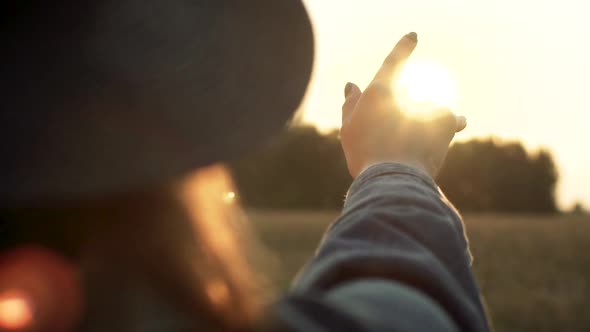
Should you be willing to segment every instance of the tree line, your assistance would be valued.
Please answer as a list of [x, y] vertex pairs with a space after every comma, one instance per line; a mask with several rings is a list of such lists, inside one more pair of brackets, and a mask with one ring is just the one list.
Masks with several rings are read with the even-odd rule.
[[[337, 132], [322, 135], [312, 126], [293, 126], [267, 146], [243, 159], [230, 164], [243, 203], [247, 206], [259, 208], [298, 209], [326, 209], [341, 208], [346, 192], [352, 181], [347, 169]], [[456, 143], [451, 146], [446, 161], [437, 178], [437, 182], [451, 201], [462, 211], [500, 212], [552, 213], [556, 211], [555, 188], [558, 176], [551, 154], [546, 150], [528, 153], [520, 142], [502, 142], [492, 138]]]

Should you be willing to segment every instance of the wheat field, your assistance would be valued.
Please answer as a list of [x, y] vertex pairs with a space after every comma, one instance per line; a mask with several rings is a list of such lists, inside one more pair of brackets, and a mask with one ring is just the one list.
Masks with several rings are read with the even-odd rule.
[[[472, 252], [475, 259], [473, 268], [487, 305], [488, 311], [496, 331], [590, 331], [590, 216], [556, 216], [552, 217], [495, 215], [464, 215]], [[330, 222], [337, 218], [338, 212], [253, 211], [247, 211], [255, 230], [268, 252], [265, 256], [264, 268], [273, 276], [273, 280], [280, 292], [287, 289], [292, 278], [313, 253], [324, 231]]]

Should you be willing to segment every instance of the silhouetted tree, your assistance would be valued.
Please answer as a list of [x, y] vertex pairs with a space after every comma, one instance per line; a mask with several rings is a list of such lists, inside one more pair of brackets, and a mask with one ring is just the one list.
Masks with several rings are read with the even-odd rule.
[[[336, 131], [323, 136], [315, 128], [297, 125], [292, 127], [263, 150], [233, 164], [232, 169], [244, 202], [247, 206], [270, 208], [294, 208], [317, 209], [341, 207], [346, 192], [352, 180], [349, 175]], [[550, 153], [545, 149], [533, 154], [527, 152], [520, 143], [498, 143], [491, 139], [455, 143], [450, 149], [446, 162], [439, 175], [438, 182], [452, 202], [461, 210], [516, 212], [550, 213], [556, 211], [554, 194], [557, 175]]]
[[303, 208], [314, 209], [333, 208], [342, 206], [345, 193], [352, 180], [348, 173], [343, 153], [340, 146], [337, 132], [333, 132], [327, 135], [322, 135], [313, 127], [295, 126], [290, 128], [285, 134], [279, 137], [264, 150], [246, 159], [233, 164], [233, 173], [242, 196], [242, 201], [247, 205], [256, 207], [279, 208]]
[[446, 162], [439, 175], [438, 182], [449, 198], [455, 205], [464, 210], [485, 211], [550, 213], [557, 211], [554, 197], [557, 175], [552, 158], [548, 151], [542, 150], [535, 154], [529, 154], [520, 143], [508, 143], [498, 144], [491, 139], [486, 140], [473, 140], [468, 142], [455, 144], [450, 148]]
[[571, 214], [576, 215], [584, 215], [587, 213], [584, 207], [581, 202], [576, 202], [573, 206], [570, 211]]

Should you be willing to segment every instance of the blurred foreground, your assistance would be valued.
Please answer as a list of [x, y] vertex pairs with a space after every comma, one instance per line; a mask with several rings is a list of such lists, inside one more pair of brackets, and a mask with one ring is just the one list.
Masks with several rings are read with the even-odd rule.
[[[543, 217], [515, 215], [464, 215], [473, 255], [475, 273], [483, 292], [496, 331], [590, 331], [590, 240], [590, 216], [547, 216]], [[286, 289], [294, 275], [312, 255], [329, 223], [337, 218], [339, 212], [303, 212], [250, 210], [249, 215], [256, 231], [275, 259], [274, 264], [264, 263], [272, 270], [276, 284], [282, 290]]]

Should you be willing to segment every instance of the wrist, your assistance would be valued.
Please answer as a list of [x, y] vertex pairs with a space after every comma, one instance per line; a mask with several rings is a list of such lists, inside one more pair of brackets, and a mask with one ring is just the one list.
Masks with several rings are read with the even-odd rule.
[[438, 187], [431, 175], [422, 169], [411, 165], [407, 163], [402, 163], [395, 161], [384, 161], [386, 162], [375, 163], [363, 170], [363, 171], [353, 182], [347, 194], [347, 200], [367, 184], [378, 179], [382, 179], [388, 181], [393, 181], [400, 176], [409, 179], [408, 176], [423, 183], [436, 192], [438, 192]]
[[381, 164], [389, 163], [400, 164], [409, 167], [417, 169], [422, 172], [430, 176], [430, 177], [434, 177], [434, 174], [422, 163], [416, 160], [412, 159], [401, 159], [397, 160], [388, 160], [374, 161], [366, 164], [357, 175], [358, 178], [362, 174], [368, 169], [376, 165]]

